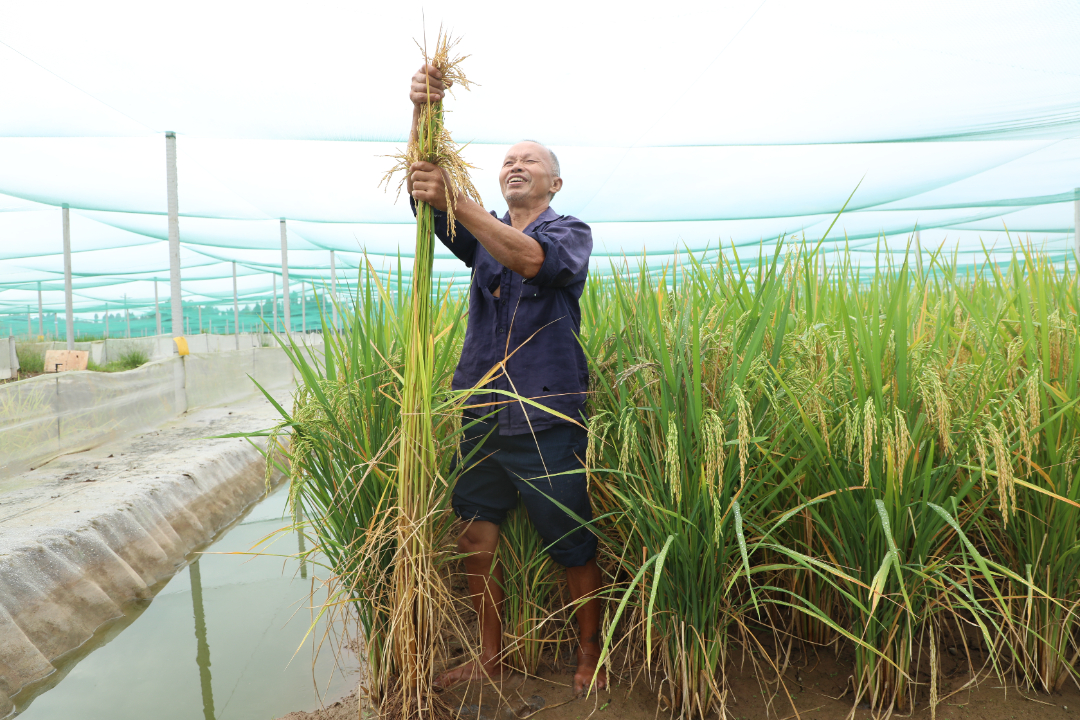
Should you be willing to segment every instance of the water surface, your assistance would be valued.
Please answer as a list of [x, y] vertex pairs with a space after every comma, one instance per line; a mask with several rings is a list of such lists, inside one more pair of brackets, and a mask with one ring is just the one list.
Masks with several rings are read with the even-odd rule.
[[[20, 720], [147, 720], [270, 720], [294, 710], [310, 710], [320, 706], [315, 681], [325, 697], [335, 698], [347, 692], [355, 681], [356, 659], [347, 660], [348, 677], [336, 670], [328, 647], [313, 661], [312, 640], [303, 641], [311, 623], [309, 566], [290, 558], [218, 554], [250, 551], [259, 541], [285, 525], [286, 492], [279, 490], [249, 511], [247, 515], [200, 554], [192, 554], [192, 562], [163, 585], [152, 601], [129, 608], [126, 616], [100, 629], [91, 641], [56, 662], [58, 673], [13, 697]], [[280, 536], [265, 552], [291, 555], [303, 546], [295, 533]]]

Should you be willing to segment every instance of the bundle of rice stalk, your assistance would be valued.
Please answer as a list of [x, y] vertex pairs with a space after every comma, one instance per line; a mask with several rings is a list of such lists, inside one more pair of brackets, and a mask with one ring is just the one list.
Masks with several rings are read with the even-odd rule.
[[[411, 718], [450, 716], [449, 708], [442, 706], [433, 690], [435, 655], [448, 606], [446, 587], [438, 573], [436, 531], [437, 515], [442, 512], [438, 497], [445, 493], [445, 485], [438, 477], [436, 447], [432, 421], [433, 365], [436, 341], [431, 323], [432, 288], [431, 279], [435, 238], [433, 207], [418, 201], [416, 244], [411, 292], [411, 312], [408, 320], [402, 376], [401, 419], [397, 474], [397, 551], [392, 578], [394, 601], [388, 648], [398, 672], [396, 689], [383, 699], [383, 714]], [[459, 191], [479, 200], [458, 149], [444, 126], [442, 102], [428, 102], [422, 106], [417, 131], [404, 156], [398, 158], [397, 170], [418, 161], [428, 161], [447, 170], [447, 212], [451, 230], [454, 226], [454, 202]], [[450, 56], [456, 42], [440, 30], [434, 55], [430, 59], [424, 51], [424, 62], [435, 67], [446, 81], [469, 84], [457, 65], [465, 58]]]

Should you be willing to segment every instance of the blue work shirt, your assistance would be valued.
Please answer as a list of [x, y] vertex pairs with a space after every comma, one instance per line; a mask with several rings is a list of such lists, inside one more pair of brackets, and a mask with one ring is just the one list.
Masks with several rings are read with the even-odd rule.
[[[484, 387], [510, 392], [533, 400], [568, 417], [584, 421], [589, 375], [586, 360], [578, 339], [581, 316], [579, 302], [587, 277], [592, 246], [591, 227], [577, 218], [560, 215], [548, 207], [523, 232], [537, 241], [546, 255], [538, 274], [529, 280], [501, 265], [459, 221], [454, 239], [450, 241], [445, 213], [435, 210], [435, 234], [446, 247], [472, 269], [468, 321], [461, 357], [451, 383], [454, 390], [466, 390], [475, 386], [494, 366], [505, 359], [505, 371]], [[469, 404], [501, 403], [497, 416], [500, 435], [516, 435], [542, 430], [566, 421], [526, 403], [495, 393], [474, 392]], [[466, 411], [474, 415], [485, 415], [497, 406]], [[509, 212], [500, 219], [504, 224], [511, 225]]]

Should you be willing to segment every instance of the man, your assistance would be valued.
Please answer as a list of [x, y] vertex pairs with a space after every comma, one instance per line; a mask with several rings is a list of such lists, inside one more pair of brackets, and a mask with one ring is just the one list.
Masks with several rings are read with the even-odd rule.
[[[410, 197], [435, 207], [436, 236], [472, 270], [468, 323], [460, 361], [453, 379], [453, 389], [472, 389], [496, 364], [505, 359], [505, 372], [485, 387], [530, 398], [567, 418], [583, 422], [589, 372], [577, 336], [581, 330], [579, 301], [587, 275], [592, 243], [590, 227], [575, 218], [556, 214], [549, 203], [563, 185], [556, 156], [544, 146], [527, 140], [510, 147], [498, 175], [509, 211], [500, 219], [463, 195], [456, 197], [456, 238], [450, 240], [447, 226], [445, 176], [439, 167], [422, 161], [411, 166], [408, 181]], [[467, 524], [457, 544], [465, 559], [470, 595], [479, 617], [482, 648], [478, 659], [444, 673], [437, 681], [441, 686], [502, 675], [502, 567], [492, 567], [503, 519], [521, 497], [552, 558], [566, 567], [570, 594], [578, 602], [579, 643], [574, 694], [589, 690], [600, 654], [598, 590], [602, 579], [595, 559], [596, 537], [553, 502], [551, 497], [587, 521], [592, 517], [583, 465], [588, 435], [582, 426], [496, 392], [475, 393], [463, 419], [462, 458], [483, 442], [459, 476], [452, 499], [453, 510]], [[411, 137], [416, 137], [419, 108], [426, 101], [441, 102], [446, 88], [437, 69], [426, 64], [412, 78], [410, 97], [414, 105]], [[606, 688], [607, 679], [602, 668], [596, 675], [596, 688]], [[475, 419], [495, 411], [495, 419]]]

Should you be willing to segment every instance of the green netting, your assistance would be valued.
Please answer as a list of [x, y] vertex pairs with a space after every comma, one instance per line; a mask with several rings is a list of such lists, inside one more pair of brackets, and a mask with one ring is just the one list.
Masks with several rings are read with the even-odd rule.
[[[558, 152], [566, 185], [552, 206], [589, 222], [594, 233], [593, 275], [602, 276], [614, 262], [661, 264], [689, 251], [703, 260], [751, 256], [785, 236], [820, 239], [850, 195], [850, 202], [826, 243], [867, 259], [884, 246], [891, 253], [907, 251], [918, 229], [920, 250], [944, 248], [972, 269], [1022, 243], [1062, 263], [1073, 262], [1080, 155], [1080, 6], [1061, 0], [1031, 2], [810, 4], [779, 0], [738, 0], [728, 3], [672, 5], [614, 16], [605, 8], [555, 1], [537, 13], [481, 3], [425, 3], [424, 14], [463, 29], [477, 90], [447, 101], [455, 130], [488, 207], [503, 212], [495, 173], [507, 145], [526, 136], [540, 139]], [[403, 87], [418, 63], [412, 39], [421, 32], [421, 4], [398, 3], [376, 8], [341, 2], [291, 10], [241, 2], [211, 9], [149, 7], [111, 1], [66, 9], [61, 18], [30, 2], [7, 10], [0, 31], [0, 76], [5, 78], [5, 110], [0, 116], [0, 333], [45, 334], [64, 328], [52, 318], [64, 310], [61, 205], [70, 206], [74, 305], [78, 335], [103, 335], [106, 312], [111, 332], [155, 333], [155, 287], [168, 332], [169, 266], [164, 133], [176, 132], [183, 300], [186, 323], [232, 329], [233, 262], [243, 329], [272, 314], [275, 284], [282, 321], [280, 220], [287, 220], [292, 328], [305, 325], [298, 300], [303, 280], [309, 327], [318, 315], [313, 290], [331, 284], [331, 250], [343, 294], [371, 267], [381, 279], [400, 270], [408, 285], [413, 222], [406, 203], [377, 187], [404, 139], [409, 110]], [[505, 59], [520, 50], [505, 28], [519, 25], [550, 53], [521, 67]], [[442, 282], [465, 288], [469, 270], [443, 249], [433, 271]]]

